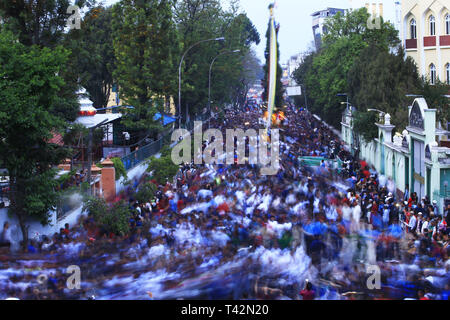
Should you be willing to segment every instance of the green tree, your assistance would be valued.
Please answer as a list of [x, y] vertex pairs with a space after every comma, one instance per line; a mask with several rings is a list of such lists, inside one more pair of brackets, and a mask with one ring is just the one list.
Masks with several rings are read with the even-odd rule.
[[147, 171], [152, 173], [152, 177], [160, 184], [164, 184], [168, 181], [174, 177], [179, 169], [179, 166], [175, 165], [172, 160], [170, 155], [162, 156], [159, 158], [152, 157], [149, 161], [149, 163]]
[[307, 88], [309, 102], [308, 106], [311, 111], [317, 114], [328, 123], [335, 127], [339, 126], [342, 113], [346, 106], [341, 104], [343, 98], [337, 97], [338, 93], [346, 92], [347, 88], [347, 79], [349, 71], [358, 55], [365, 45], [363, 42], [355, 41], [347, 38], [343, 38], [330, 45], [314, 58], [313, 64], [308, 73], [304, 84]]
[[72, 64], [76, 67], [76, 71], [79, 76], [79, 84], [86, 89], [89, 99], [92, 101], [95, 108], [106, 108], [113, 84], [113, 70], [116, 68], [114, 62], [115, 58], [113, 45], [112, 24], [113, 19], [112, 14], [112, 7], [97, 6], [88, 11], [81, 22], [80, 30], [71, 30], [65, 39], [66, 47], [72, 49], [71, 59], [75, 62]]
[[[349, 91], [352, 101], [360, 112], [365, 112], [369, 109], [377, 109], [385, 112], [391, 114], [391, 121], [401, 133], [406, 127], [408, 122], [408, 99], [406, 95], [419, 89], [420, 83], [416, 66], [414, 62], [411, 58], [404, 59], [404, 51], [401, 49], [395, 54], [372, 45], [362, 51], [349, 73], [348, 83]], [[370, 131], [373, 138], [378, 134], [372, 135], [376, 128], [375, 124], [368, 122], [365, 126], [361, 126], [361, 131], [368, 139]]]
[[90, 216], [92, 216], [95, 222], [105, 231], [109, 233], [113, 233], [117, 235], [123, 236], [129, 233], [130, 230], [129, 221], [130, 214], [127, 205], [123, 202], [116, 203], [111, 208], [103, 198], [91, 197], [84, 203], [83, 210], [88, 212]]
[[139, 189], [135, 196], [135, 199], [140, 203], [145, 203], [151, 201], [154, 196], [157, 189], [156, 185], [153, 183], [147, 183], [143, 185], [139, 188]]
[[443, 83], [438, 79], [434, 85], [431, 84], [429, 80], [422, 78], [420, 90], [418, 91], [426, 100], [429, 107], [437, 110], [437, 119], [445, 129], [448, 122], [450, 122], [450, 100], [444, 95], [448, 95], [450, 91], [450, 86]]
[[[60, 45], [67, 46], [64, 42], [66, 35], [65, 29], [70, 16], [67, 12], [68, 7], [72, 4], [77, 5], [80, 9], [92, 6], [96, 0], [78, 0], [74, 1], [66, 0], [2, 0], [0, 3], [0, 15], [4, 21], [4, 27], [18, 35], [18, 41], [27, 46], [36, 45], [42, 47], [54, 48]], [[64, 79], [64, 84], [60, 87], [52, 112], [68, 121], [75, 121], [79, 108], [76, 92], [78, 91], [78, 76], [73, 59], [67, 59], [64, 66], [59, 70], [59, 76]]]
[[113, 40], [116, 59], [116, 68], [113, 76], [117, 80], [122, 98], [125, 103], [135, 107], [129, 111], [124, 120], [127, 127], [141, 130], [146, 134], [150, 129], [158, 131], [162, 127], [152, 119], [156, 113], [164, 108], [163, 98], [171, 95], [175, 92], [176, 84], [176, 74], [175, 59], [178, 55], [178, 42], [172, 15], [173, 0], [122, 0], [113, 6]]
[[385, 22], [381, 16], [380, 28], [369, 29], [367, 26], [367, 22], [370, 17], [370, 15], [366, 8], [362, 8], [357, 10], [352, 10], [344, 16], [340, 11], [334, 16], [326, 20], [325, 25], [327, 32], [324, 36], [324, 43], [325, 47], [343, 38], [356, 39], [367, 44], [373, 44], [380, 48], [389, 49], [387, 48], [397, 47], [400, 43], [398, 32], [393, 25], [388, 22]]
[[232, 1], [230, 10], [223, 10], [220, 0], [187, 0], [177, 2], [174, 8], [174, 14], [180, 41], [183, 52], [196, 43], [203, 40], [221, 37], [225, 37], [225, 42], [213, 41], [200, 44], [191, 49], [185, 58], [182, 68], [182, 107], [181, 114], [184, 119], [188, 109], [190, 115], [200, 114], [208, 104], [208, 85], [210, 64], [217, 55], [223, 52], [239, 49], [240, 53], [222, 55], [215, 62], [212, 75], [212, 88], [211, 92], [214, 103], [213, 108], [232, 103], [240, 99], [237, 95], [242, 93], [239, 88], [242, 88], [242, 71], [244, 63], [244, 58], [249, 51], [252, 44], [260, 41], [259, 34], [251, 21], [246, 14], [240, 12], [239, 1]]
[[121, 159], [116, 157], [115, 158], [111, 158], [112, 163], [113, 162], [115, 170], [115, 179], [118, 180], [122, 177], [125, 179], [127, 179], [127, 173], [124, 165]]
[[378, 116], [375, 112], [360, 111], [356, 111], [353, 116], [354, 117], [353, 122], [353, 128], [355, 133], [362, 136], [365, 143], [369, 143], [374, 139], [378, 137], [378, 129], [375, 124], [378, 120]]
[[320, 117], [333, 126], [339, 127], [341, 116], [346, 106], [342, 104], [342, 98], [336, 97], [338, 93], [353, 91], [350, 95], [351, 101], [359, 109], [358, 105], [353, 98], [354, 90], [353, 86], [361, 87], [366, 79], [360, 76], [373, 77], [372, 72], [365, 75], [355, 75], [353, 79], [359, 79], [360, 83], [356, 80], [349, 84], [349, 78], [352, 79], [352, 71], [363, 50], [369, 46], [381, 52], [388, 52], [392, 49], [397, 49], [400, 42], [395, 29], [390, 23], [382, 21], [380, 29], [367, 29], [367, 21], [370, 16], [365, 7], [355, 11], [350, 11], [347, 15], [338, 14], [328, 19], [325, 23], [328, 32], [324, 37], [323, 46], [319, 52], [309, 55], [304, 61], [295, 74], [296, 81], [305, 85], [308, 96], [308, 106], [311, 111], [320, 115]]
[[224, 13], [224, 23], [226, 27], [224, 33], [227, 37], [226, 50], [232, 51], [240, 49], [239, 53], [226, 54], [217, 59], [214, 65], [212, 76], [212, 99], [216, 107], [220, 107], [231, 104], [235, 107], [245, 102], [247, 92], [248, 92], [249, 83], [253, 84], [256, 79], [255, 74], [259, 71], [260, 67], [259, 62], [250, 48], [251, 44], [259, 44], [260, 40], [259, 34], [252, 22], [245, 14], [239, 13], [237, 8]]
[[262, 66], [260, 61], [255, 52], [251, 50], [244, 56], [243, 61], [243, 66], [238, 74], [239, 74], [239, 81], [234, 87], [232, 92], [234, 105], [236, 107], [239, 105], [244, 105], [247, 98], [247, 94], [256, 81], [261, 79], [259, 77], [262, 70]]
[[[284, 105], [284, 101], [283, 96], [285, 91], [283, 85], [281, 81], [283, 71], [281, 66], [279, 62], [280, 56], [279, 44], [277, 39], [277, 62], [276, 83], [275, 106], [275, 108], [279, 108]], [[266, 34], [266, 40], [267, 38], [266, 45], [265, 54], [266, 62], [264, 66], [264, 79], [262, 80], [262, 84], [264, 89], [263, 94], [263, 100], [267, 101], [268, 97], [269, 83], [268, 79], [270, 67], [270, 22]], [[278, 35], [279, 25], [276, 30], [276, 34]]]
[[[314, 106], [315, 104], [312, 99], [312, 97], [307, 94], [304, 89], [306, 84], [307, 79], [307, 75], [308, 75], [313, 65], [314, 58], [318, 53], [311, 51], [304, 56], [301, 63], [298, 68], [293, 72], [293, 78], [298, 84], [302, 86], [302, 95], [294, 98], [297, 105], [301, 105], [304, 104], [304, 101], [307, 100], [311, 106]], [[304, 98], [306, 94], [307, 99]]]
[[67, 14], [68, 7], [73, 3], [81, 9], [85, 7], [90, 7], [95, 4], [95, 0], [77, 0], [73, 2], [69, 0], [2, 0], [0, 3], [0, 16], [4, 19], [11, 31], [17, 32], [19, 36], [18, 40], [22, 43], [27, 46], [35, 45], [49, 47], [54, 47], [60, 44], [64, 37], [64, 32], [70, 14]]
[[53, 112], [55, 105], [62, 100], [58, 95], [64, 84], [63, 80], [58, 74], [66, 62], [69, 56], [69, 52], [61, 47], [56, 47], [52, 50], [45, 48], [41, 49], [37, 46], [27, 47], [17, 41], [18, 37], [0, 27], [0, 75], [2, 79], [0, 86], [0, 160], [9, 172], [11, 191], [10, 195], [11, 203], [10, 212], [18, 218], [24, 241], [24, 247], [28, 240], [28, 225], [29, 219], [35, 219], [46, 225], [49, 221], [49, 212], [56, 204], [58, 195], [55, 190], [56, 184], [54, 177], [55, 172], [51, 168], [67, 156], [66, 151], [48, 142], [55, 130], [64, 131], [66, 123], [63, 118], [59, 117]]
[[[180, 42], [181, 53], [177, 60], [181, 60], [181, 54], [185, 52], [189, 47], [200, 41], [224, 36], [223, 12], [219, 0], [187, 0], [185, 1], [178, 1], [174, 7], [174, 15]], [[185, 57], [182, 67], [182, 81], [181, 85], [182, 99], [181, 114], [182, 118], [186, 120], [186, 112], [193, 115], [200, 113], [207, 105], [208, 93], [208, 82], [209, 66], [211, 61], [225, 46], [217, 41], [214, 41], [200, 44], [191, 49]], [[213, 94], [217, 95], [217, 87], [214, 87]], [[223, 56], [216, 66], [220, 66]], [[215, 66], [214, 73], [218, 70]]]

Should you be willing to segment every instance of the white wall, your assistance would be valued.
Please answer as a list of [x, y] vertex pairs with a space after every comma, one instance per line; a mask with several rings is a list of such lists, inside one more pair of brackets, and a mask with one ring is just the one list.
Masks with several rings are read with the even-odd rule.
[[[71, 226], [75, 225], [78, 220], [80, 216], [85, 215], [87, 213], [82, 211], [82, 204], [60, 220], [56, 220], [56, 212], [51, 211], [51, 221], [50, 225], [43, 226], [38, 222], [32, 222], [28, 224], [30, 225], [29, 232], [29, 239], [35, 238], [36, 234], [41, 235], [52, 235], [56, 232], [59, 232], [60, 228], [64, 227], [65, 223], [69, 223], [70, 227]], [[17, 230], [17, 235], [19, 240], [21, 240], [22, 236], [17, 218], [15, 217], [10, 217], [8, 214], [8, 208], [4, 208], [0, 210], [0, 228], [3, 228], [4, 222], [8, 221], [11, 227], [12, 228]]]

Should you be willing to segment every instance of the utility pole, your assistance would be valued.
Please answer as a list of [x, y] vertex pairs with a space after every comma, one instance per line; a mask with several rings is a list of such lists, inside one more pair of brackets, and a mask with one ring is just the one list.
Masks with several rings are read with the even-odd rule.
[[92, 158], [92, 146], [93, 132], [93, 128], [89, 128], [88, 141], [88, 181], [89, 185], [88, 194], [90, 196], [92, 195], [91, 184], [91, 176]]
[[93, 131], [97, 128], [101, 126], [105, 123], [108, 122], [108, 119], [106, 119], [94, 127], [89, 128], [88, 141], [88, 185], [89, 183], [88, 195], [90, 196], [92, 195], [91, 184], [91, 178], [92, 156], [92, 149]]

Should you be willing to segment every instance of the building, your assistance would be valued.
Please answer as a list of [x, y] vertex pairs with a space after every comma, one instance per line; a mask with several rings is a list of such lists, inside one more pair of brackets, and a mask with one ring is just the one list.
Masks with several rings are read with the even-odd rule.
[[326, 34], [327, 32], [325, 25], [325, 23], [326, 19], [335, 15], [339, 12], [340, 12], [345, 15], [345, 10], [343, 9], [331, 8], [327, 8], [327, 9], [319, 11], [316, 12], [312, 14], [313, 20], [312, 25], [315, 45], [317, 50], [321, 47], [322, 41], [322, 35]]
[[288, 74], [290, 81], [289, 85], [291, 86], [295, 86], [296, 84], [293, 78], [294, 73], [299, 66], [300, 66], [303, 61], [303, 59], [306, 55], [305, 53], [301, 53], [291, 57], [286, 64], [286, 66]]
[[403, 0], [402, 5], [402, 25], [401, 36], [407, 55], [413, 58], [417, 64], [419, 73], [434, 83], [439, 79], [443, 82], [450, 84], [450, 2], [447, 0]]
[[401, 29], [401, 23], [402, 19], [401, 12], [401, 1], [397, 0], [349, 0], [349, 8], [354, 10], [366, 7], [369, 13], [371, 13], [373, 17], [382, 17], [385, 22], [390, 22], [399, 32]]
[[[110, 90], [109, 98], [108, 100], [106, 113], [112, 113], [114, 108], [118, 106], [123, 106], [123, 99], [120, 98], [119, 90], [119, 86], [115, 83]], [[173, 115], [177, 114], [176, 113], [176, 107], [174, 99], [171, 95], [168, 101], [165, 96], [164, 99], [164, 112]]]
[[282, 67], [282, 74], [281, 81], [284, 87], [285, 85], [285, 87], [289, 86], [290, 82], [290, 79], [288, 66], [287, 64], [283, 64]]
[[438, 128], [436, 120], [436, 109], [429, 109], [425, 98], [417, 98], [409, 108], [409, 124], [402, 134], [393, 134], [394, 126], [390, 123], [391, 118], [389, 114], [384, 115], [384, 120], [376, 124], [378, 128], [378, 138], [368, 143], [356, 143], [363, 139], [355, 137], [353, 130], [353, 113], [351, 108], [347, 109], [343, 115], [342, 128], [342, 138], [347, 146], [354, 151], [359, 145], [360, 157], [375, 167], [380, 174], [388, 177], [395, 185], [397, 195], [402, 196], [408, 185], [410, 192], [416, 192], [419, 199], [426, 196], [432, 201], [436, 199], [442, 214], [444, 206], [450, 203], [450, 148], [444, 146], [442, 138], [450, 133]]

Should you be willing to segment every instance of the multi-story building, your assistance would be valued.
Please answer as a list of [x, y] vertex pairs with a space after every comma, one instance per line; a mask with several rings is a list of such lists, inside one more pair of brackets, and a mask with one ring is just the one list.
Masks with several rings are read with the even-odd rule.
[[288, 78], [289, 76], [290, 81], [289, 85], [293, 86], [295, 85], [295, 81], [293, 79], [293, 75], [295, 71], [301, 64], [305, 55], [304, 53], [300, 53], [291, 57], [288, 61], [287, 64]]
[[406, 54], [414, 59], [417, 65], [419, 73], [429, 79], [431, 83], [435, 83], [439, 79], [443, 82], [450, 84], [450, 2], [447, 0], [403, 0], [402, 7], [402, 26], [401, 35], [404, 46], [406, 49]]
[[340, 12], [345, 15], [345, 10], [343, 9], [331, 8], [327, 8], [327, 9], [319, 11], [316, 12], [311, 15], [313, 18], [313, 32], [315, 45], [317, 50], [321, 47], [322, 41], [322, 35], [326, 33], [327, 31], [325, 25], [324, 25], [327, 18], [331, 17], [335, 15], [339, 12]]

